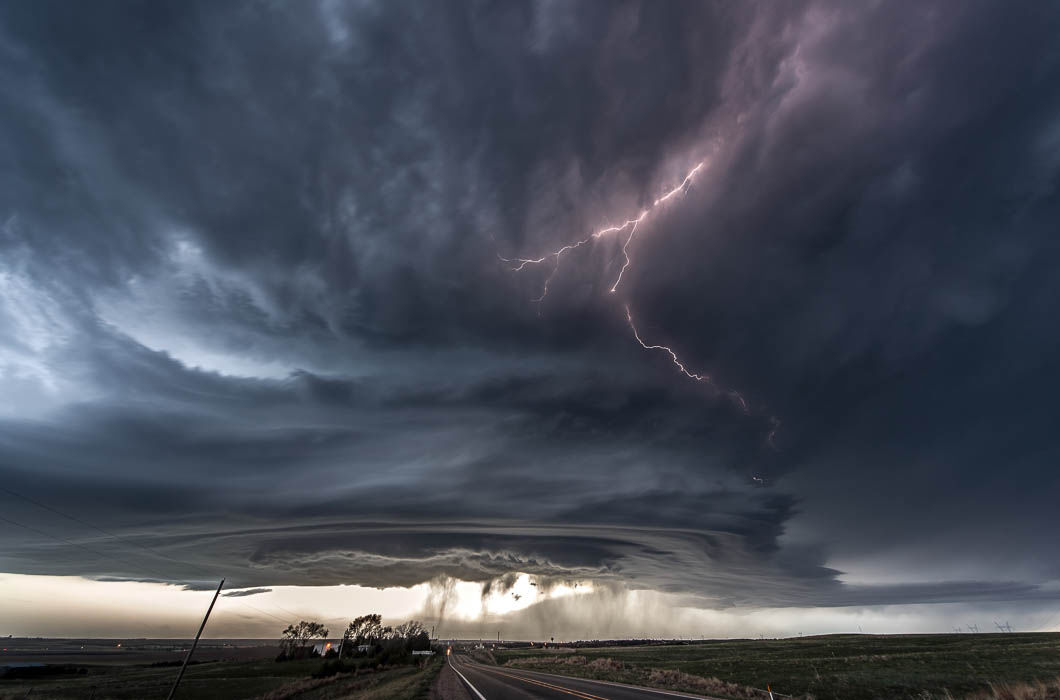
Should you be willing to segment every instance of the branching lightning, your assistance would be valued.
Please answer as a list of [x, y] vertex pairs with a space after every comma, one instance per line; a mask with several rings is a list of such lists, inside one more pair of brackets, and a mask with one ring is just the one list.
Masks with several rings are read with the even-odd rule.
[[616, 292], [624, 274], [632, 263], [629, 252], [629, 248], [637, 232], [639, 224], [644, 221], [655, 208], [679, 194], [685, 192], [696, 174], [706, 165], [706, 161], [701, 161], [691, 169], [679, 185], [655, 199], [651, 205], [640, 212], [636, 218], [628, 219], [624, 223], [601, 229], [580, 240], [562, 247], [537, 258], [505, 258], [498, 255], [501, 261], [515, 265], [511, 268], [513, 272], [521, 271], [528, 266], [542, 264], [551, 259], [555, 260], [554, 268], [544, 282], [542, 294], [534, 302], [542, 302], [547, 295], [549, 284], [556, 273], [562, 256], [600, 238], [623, 232], [628, 230], [628, 234], [622, 247], [624, 262], [615, 281], [609, 291], [612, 293]]
[[[608, 293], [616, 293], [626, 271], [632, 266], [630, 247], [643, 222], [656, 208], [680, 194], [686, 194], [696, 175], [708, 164], [704, 159], [696, 164], [678, 185], [658, 197], [634, 218], [628, 219], [623, 223], [598, 230], [584, 238], [547, 253], [537, 258], [505, 258], [497, 254], [500, 260], [510, 265], [513, 272], [521, 271], [530, 266], [541, 265], [551, 260], [555, 263], [543, 283], [541, 294], [532, 301], [539, 304], [547, 297], [550, 285], [558, 271], [563, 256], [600, 238], [626, 233], [621, 249], [624, 261]], [[746, 415], [751, 413], [748, 401], [739, 391], [723, 387], [714, 381], [710, 375], [691, 371], [670, 346], [648, 343], [641, 337], [628, 304], [624, 306], [628, 325], [636, 342], [645, 350], [663, 352], [669, 355], [671, 361], [681, 374], [694, 381], [705, 384], [716, 394], [724, 395]], [[770, 430], [765, 441], [775, 450], [774, 439], [781, 423], [776, 417], [769, 415]]]

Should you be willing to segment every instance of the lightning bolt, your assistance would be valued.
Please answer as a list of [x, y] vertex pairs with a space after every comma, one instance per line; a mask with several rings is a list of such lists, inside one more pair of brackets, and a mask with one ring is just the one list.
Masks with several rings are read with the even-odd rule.
[[673, 349], [668, 346], [648, 343], [643, 340], [634, 322], [630, 308], [626, 304], [625, 309], [627, 322], [636, 341], [646, 350], [657, 350], [662, 351], [669, 355], [672, 362], [682, 374], [695, 381], [707, 384], [715, 392], [725, 395], [746, 414], [750, 414], [749, 405], [745, 398], [740, 392], [719, 386], [709, 375], [693, 372], [687, 368]]
[[[511, 265], [510, 270], [516, 273], [529, 267], [543, 264], [550, 260], [554, 261], [552, 269], [544, 281], [541, 294], [531, 301], [540, 304], [547, 297], [550, 285], [558, 271], [563, 256], [601, 238], [627, 232], [622, 247], [624, 262], [608, 292], [612, 294], [616, 292], [626, 272], [632, 265], [630, 247], [641, 225], [656, 208], [679, 195], [687, 193], [693, 179], [708, 163], [704, 159], [696, 164], [677, 186], [659, 196], [636, 216], [620, 224], [600, 229], [581, 239], [535, 258], [507, 258], [497, 255], [501, 262]], [[749, 403], [741, 392], [721, 386], [709, 375], [691, 371], [670, 346], [648, 343], [641, 337], [628, 304], [624, 306], [628, 325], [637, 343], [645, 350], [665, 352], [678, 371], [689, 379], [706, 385], [717, 394], [725, 396], [747, 416], [751, 413]], [[771, 414], [768, 418], [771, 427], [765, 441], [775, 450], [775, 440], [781, 422]]]
[[497, 254], [500, 261], [513, 265], [510, 269], [514, 272], [521, 271], [529, 266], [542, 264], [552, 259], [556, 260], [553, 269], [544, 282], [542, 293], [534, 302], [542, 302], [547, 295], [549, 284], [555, 276], [562, 256], [598, 239], [628, 231], [622, 250], [625, 261], [609, 291], [612, 293], [616, 292], [623, 276], [632, 263], [629, 252], [629, 248], [637, 232], [639, 224], [644, 221], [655, 208], [685, 191], [698, 172], [706, 166], [706, 161], [700, 161], [687, 174], [680, 184], [655, 199], [650, 206], [640, 212], [638, 216], [618, 225], [610, 226], [599, 230], [578, 241], [565, 245], [538, 258], [505, 258]]

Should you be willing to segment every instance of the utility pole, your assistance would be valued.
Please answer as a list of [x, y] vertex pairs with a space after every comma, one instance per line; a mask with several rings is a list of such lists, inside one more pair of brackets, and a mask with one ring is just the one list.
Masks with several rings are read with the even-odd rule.
[[166, 700], [172, 700], [175, 694], [203, 631], [211, 612], [223, 586], [226, 579], [222, 578], [195, 637], [194, 641], [186, 656], [173, 686]]

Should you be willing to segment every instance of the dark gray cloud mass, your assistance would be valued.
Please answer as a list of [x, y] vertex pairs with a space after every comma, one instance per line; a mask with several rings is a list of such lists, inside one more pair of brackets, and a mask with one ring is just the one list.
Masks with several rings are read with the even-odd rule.
[[233, 591], [222, 594], [225, 597], [246, 597], [271, 592], [272, 589], [266, 588], [251, 588], [253, 589], [248, 589]]
[[[1057, 395], [1060, 390], [1059, 316], [1060, 10], [1043, 3], [444, 3], [320, 3], [6, 3], [0, 11], [0, 321], [0, 570], [173, 581], [206, 588], [219, 572], [235, 586], [347, 583], [408, 586], [442, 576], [487, 582], [521, 570], [548, 579], [590, 579], [689, 595], [706, 605], [857, 605], [1044, 598], [1060, 575]], [[603, 238], [566, 256], [537, 304], [549, 265], [514, 272], [498, 258], [534, 257], [636, 215], [704, 158], [709, 162], [681, 197], [651, 213], [631, 247], [633, 262], [615, 294], [608, 291], [622, 262], [621, 238]], [[645, 339], [672, 346], [689, 366], [748, 398], [747, 411], [634, 342], [622, 308], [628, 304]]]

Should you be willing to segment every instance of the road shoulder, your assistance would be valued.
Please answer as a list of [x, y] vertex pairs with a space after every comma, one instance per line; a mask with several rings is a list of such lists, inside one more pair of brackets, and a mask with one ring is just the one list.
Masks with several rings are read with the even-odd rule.
[[463, 683], [447, 662], [436, 680], [430, 691], [428, 696], [429, 700], [473, 700]]

